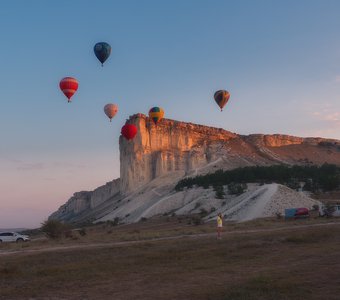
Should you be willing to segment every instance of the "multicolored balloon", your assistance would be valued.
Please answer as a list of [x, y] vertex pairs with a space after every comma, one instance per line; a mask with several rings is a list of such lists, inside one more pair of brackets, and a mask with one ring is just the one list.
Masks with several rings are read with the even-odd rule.
[[162, 108], [158, 107], [154, 107], [149, 110], [149, 117], [156, 125], [163, 119], [164, 115], [164, 110]]
[[103, 66], [103, 63], [107, 60], [111, 53], [111, 47], [108, 43], [104, 42], [100, 42], [96, 44], [95, 44], [94, 48], [94, 52], [96, 56]]
[[136, 126], [132, 124], [126, 124], [122, 127], [121, 132], [121, 134], [128, 140], [130, 140], [134, 138], [136, 136], [137, 132], [138, 131]]
[[228, 101], [230, 97], [230, 93], [228, 91], [224, 90], [219, 90], [215, 92], [214, 97], [215, 100], [222, 112], [224, 106], [225, 106]]
[[104, 111], [106, 115], [107, 115], [110, 120], [111, 123], [113, 117], [117, 114], [118, 110], [118, 106], [115, 104], [106, 104], [104, 107]]
[[74, 95], [78, 88], [78, 82], [75, 78], [71, 77], [65, 77], [60, 81], [59, 86], [62, 91], [68, 99], [68, 102], [71, 102], [71, 97]]

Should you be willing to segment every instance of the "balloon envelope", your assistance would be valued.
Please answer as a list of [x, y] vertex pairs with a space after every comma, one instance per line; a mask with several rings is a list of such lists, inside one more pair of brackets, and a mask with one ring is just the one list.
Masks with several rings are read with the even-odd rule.
[[162, 108], [158, 107], [154, 107], [149, 110], [149, 118], [151, 118], [156, 125], [163, 119], [164, 115], [164, 110]]
[[71, 102], [71, 98], [77, 90], [78, 88], [78, 82], [75, 78], [71, 77], [65, 77], [60, 81], [59, 86], [62, 91], [68, 99], [68, 102]]
[[134, 138], [137, 133], [137, 127], [135, 125], [131, 124], [126, 124], [122, 127], [121, 132], [121, 134], [128, 140], [130, 140]]
[[230, 93], [228, 91], [224, 90], [219, 90], [215, 92], [214, 97], [215, 100], [218, 105], [221, 109], [221, 111], [228, 101], [230, 97]]
[[111, 47], [108, 43], [104, 42], [100, 42], [96, 44], [95, 44], [94, 48], [94, 52], [99, 61], [103, 64], [108, 58], [110, 56], [111, 52]]
[[107, 115], [110, 120], [111, 121], [114, 116], [115, 116], [118, 111], [118, 106], [114, 104], [106, 104], [104, 107], [104, 111], [106, 115]]

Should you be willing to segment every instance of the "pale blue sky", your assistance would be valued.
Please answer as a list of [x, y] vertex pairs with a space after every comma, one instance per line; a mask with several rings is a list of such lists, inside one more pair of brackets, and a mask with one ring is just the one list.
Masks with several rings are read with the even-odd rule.
[[[185, 0], [179, 1], [17, 1], [13, 0], [0, 3], [0, 31], [1, 35], [0, 60], [1, 99], [0, 120], [0, 227], [36, 227], [76, 191], [92, 189], [119, 176], [118, 138], [121, 128], [128, 116], [138, 112], [147, 113], [151, 106], [163, 106], [167, 118], [219, 127], [241, 134], [260, 133], [281, 133], [302, 136], [320, 136], [340, 139], [340, 2], [327, 0], [285, 1], [254, 0], [250, 1]], [[77, 77], [80, 88], [69, 105], [58, 87], [59, 80], [66, 76]], [[112, 45], [112, 55], [102, 68], [93, 53], [94, 43], [104, 40]], [[212, 98], [216, 89], [228, 89], [232, 96], [222, 114]], [[119, 112], [110, 125], [103, 112], [103, 105], [111, 102], [119, 104]]]

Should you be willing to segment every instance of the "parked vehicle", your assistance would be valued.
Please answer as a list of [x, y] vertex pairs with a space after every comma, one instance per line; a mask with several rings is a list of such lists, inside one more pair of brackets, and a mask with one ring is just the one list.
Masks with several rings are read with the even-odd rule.
[[3, 242], [25, 242], [30, 240], [29, 236], [28, 235], [24, 235], [14, 232], [1, 232], [0, 235], [0, 243]]
[[308, 208], [288, 208], [290, 209], [285, 209], [285, 219], [291, 219], [304, 218], [309, 217], [309, 212]]
[[338, 204], [334, 205], [321, 205], [319, 208], [319, 216], [336, 217], [340, 217], [340, 205]]

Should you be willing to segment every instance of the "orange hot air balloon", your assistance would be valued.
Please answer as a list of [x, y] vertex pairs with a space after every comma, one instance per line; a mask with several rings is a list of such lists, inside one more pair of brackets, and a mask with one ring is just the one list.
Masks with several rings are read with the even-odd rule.
[[104, 107], [104, 111], [106, 115], [107, 115], [110, 120], [111, 123], [113, 117], [115, 116], [118, 111], [118, 106], [115, 104], [106, 104]]
[[228, 101], [230, 97], [230, 93], [228, 91], [224, 90], [219, 90], [215, 92], [214, 97], [216, 103], [217, 103], [221, 110], [222, 111], [224, 106], [225, 106]]
[[126, 124], [122, 127], [121, 132], [121, 134], [128, 140], [130, 140], [134, 138], [137, 133], [137, 127], [135, 125], [131, 124]]
[[65, 77], [60, 81], [59, 86], [62, 91], [68, 99], [68, 102], [71, 102], [71, 97], [74, 95], [78, 88], [78, 82], [75, 78], [71, 77]]

